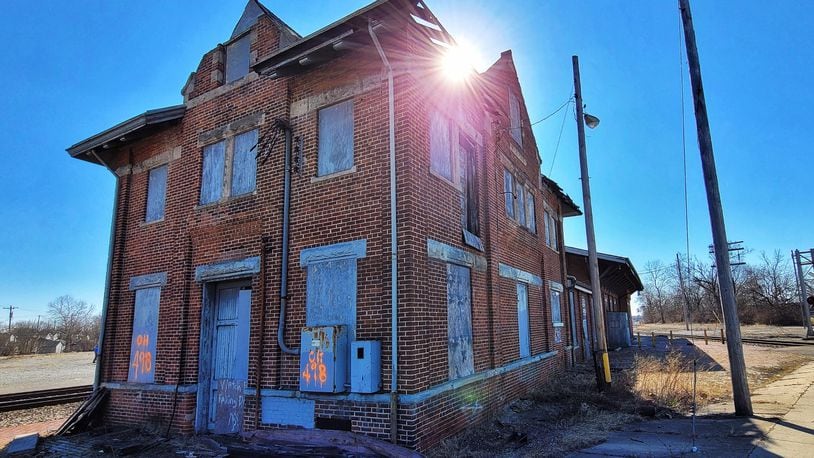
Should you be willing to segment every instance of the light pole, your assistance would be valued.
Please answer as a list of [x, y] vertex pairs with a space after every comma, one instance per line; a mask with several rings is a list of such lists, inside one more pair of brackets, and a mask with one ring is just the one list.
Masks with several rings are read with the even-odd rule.
[[[601, 301], [602, 294], [598, 269], [598, 261], [595, 238], [589, 179], [584, 127], [583, 122], [591, 128], [595, 128], [599, 123], [599, 119], [591, 115], [583, 113], [583, 104], [582, 100], [578, 56], [572, 56], [573, 65], [579, 151], [584, 211], [589, 260], [589, 272], [592, 294], [592, 306], [597, 337], [597, 347], [595, 353], [600, 353], [601, 362], [595, 361], [597, 373], [597, 382], [600, 388], [611, 385], [611, 376], [606, 337], [604, 313]], [[601, 364], [601, 373], [600, 367], [596, 364]]]

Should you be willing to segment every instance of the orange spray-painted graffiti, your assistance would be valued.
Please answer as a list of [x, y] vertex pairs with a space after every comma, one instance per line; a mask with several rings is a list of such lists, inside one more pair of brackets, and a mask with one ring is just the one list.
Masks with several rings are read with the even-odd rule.
[[324, 352], [320, 349], [313, 349], [309, 351], [308, 360], [308, 364], [305, 365], [305, 368], [301, 374], [302, 379], [309, 385], [313, 382], [314, 384], [318, 384], [323, 387], [327, 380], [327, 368], [323, 360]]
[[149, 335], [144, 334], [136, 336], [136, 351], [134, 351], [131, 363], [133, 374], [136, 379], [143, 374], [149, 374], [152, 370], [152, 353], [149, 349]]

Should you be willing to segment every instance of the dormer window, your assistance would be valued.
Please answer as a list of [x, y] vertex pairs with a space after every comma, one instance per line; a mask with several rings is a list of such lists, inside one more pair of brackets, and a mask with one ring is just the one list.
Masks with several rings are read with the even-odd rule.
[[228, 84], [241, 79], [247, 75], [249, 70], [250, 46], [251, 42], [249, 33], [226, 46], [226, 57], [225, 80], [226, 84]]

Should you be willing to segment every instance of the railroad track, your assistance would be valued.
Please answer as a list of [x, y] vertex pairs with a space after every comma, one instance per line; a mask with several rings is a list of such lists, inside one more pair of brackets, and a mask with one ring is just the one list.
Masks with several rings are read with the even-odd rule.
[[[793, 346], [797, 347], [812, 346], [814, 345], [814, 340], [788, 340], [790, 338], [776, 339], [741, 338], [742, 343], [765, 346], [779, 346], [784, 347]], [[673, 339], [689, 339], [693, 338], [696, 342], [705, 340], [705, 337], [701, 334], [696, 334], [692, 336], [688, 334], [683, 334], [674, 333], [672, 336]], [[706, 339], [719, 342], [722, 340], [720, 336], [709, 335]], [[647, 339], [651, 338], [651, 334], [642, 334], [641, 338], [644, 343]], [[655, 334], [656, 337], [666, 338], [670, 339], [670, 335], [666, 334]]]
[[83, 401], [87, 399], [92, 393], [93, 389], [92, 385], [85, 385], [66, 388], [62, 388], [34, 391], [6, 394], [0, 395], [0, 412], [4, 412], [24, 409]]

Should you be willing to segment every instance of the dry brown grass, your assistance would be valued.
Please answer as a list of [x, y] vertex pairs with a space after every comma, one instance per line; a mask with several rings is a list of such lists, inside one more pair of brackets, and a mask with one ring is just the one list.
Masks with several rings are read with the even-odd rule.
[[562, 456], [568, 452], [600, 443], [607, 438], [609, 432], [619, 428], [623, 425], [641, 419], [637, 412], [640, 406], [630, 389], [630, 380], [627, 374], [615, 374], [614, 385], [610, 391], [597, 392], [594, 373], [590, 366], [566, 372], [556, 383], [547, 383], [523, 399], [514, 402], [504, 409], [493, 419], [446, 440], [427, 455], [431, 457], [503, 457], [524, 456], [537, 457]]
[[[636, 355], [632, 373], [635, 378], [633, 389], [638, 397], [652, 401], [658, 406], [684, 413], [690, 412], [693, 404], [693, 360], [679, 352], [671, 352], [662, 358], [648, 355]], [[724, 398], [727, 396], [726, 387], [718, 381], [723, 373], [714, 373], [702, 367], [696, 366], [695, 389], [695, 400], [699, 406]]]

